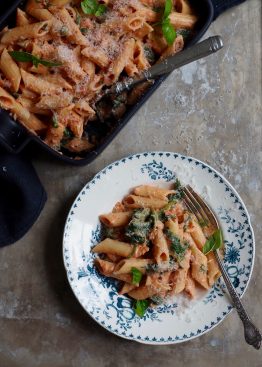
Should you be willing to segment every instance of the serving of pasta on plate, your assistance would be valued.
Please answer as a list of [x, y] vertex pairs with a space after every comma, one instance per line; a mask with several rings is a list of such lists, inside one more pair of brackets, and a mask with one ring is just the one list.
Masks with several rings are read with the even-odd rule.
[[187, 0], [82, 0], [28, 0], [23, 10], [17, 9], [15, 28], [4, 28], [0, 34], [0, 107], [9, 111], [13, 117], [55, 150], [77, 153], [92, 150], [98, 142], [88, 132], [87, 128], [90, 123], [102, 120], [108, 116], [113, 116], [116, 120], [123, 115], [128, 105], [133, 104], [143, 89], [139, 86], [128, 94], [124, 93], [119, 96], [114, 96], [103, 104], [95, 104], [99, 93], [125, 77], [135, 76], [159, 60], [183, 49], [185, 39], [194, 27], [197, 18]]
[[95, 260], [95, 265], [103, 276], [115, 278], [122, 282], [119, 294], [126, 294], [134, 300], [134, 310], [142, 318], [148, 307], [163, 303], [170, 298], [183, 292], [190, 298], [195, 298], [198, 288], [206, 290], [213, 286], [221, 274], [213, 252], [209, 248], [208, 244], [212, 235], [219, 248], [223, 243], [220, 230], [214, 233], [207, 223], [199, 222], [195, 216], [187, 209], [183, 202], [183, 190], [179, 181], [177, 179], [173, 189], [166, 189], [155, 186], [143, 185], [134, 188], [133, 192], [115, 205], [111, 213], [100, 215], [99, 219], [103, 226], [104, 239], [91, 250], [95, 253], [102, 255]]

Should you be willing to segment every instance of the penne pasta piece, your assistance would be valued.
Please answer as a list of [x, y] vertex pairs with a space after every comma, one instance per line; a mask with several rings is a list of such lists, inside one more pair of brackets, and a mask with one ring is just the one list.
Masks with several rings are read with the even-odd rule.
[[139, 39], [143, 39], [145, 36], [149, 35], [149, 33], [154, 31], [154, 28], [149, 25], [148, 23], [144, 22], [141, 28], [137, 29], [134, 33], [135, 37]]
[[22, 69], [20, 69], [21, 75], [26, 88], [27, 88], [39, 94], [54, 93], [61, 93], [62, 89], [60, 87], [45, 80], [40, 77], [34, 75], [29, 73]]
[[64, 125], [58, 122], [57, 125], [57, 127], [54, 127], [50, 126], [47, 132], [45, 140], [44, 140], [46, 144], [50, 146], [54, 149], [58, 149], [60, 148], [61, 140], [63, 139], [64, 133], [65, 128]]
[[72, 18], [69, 13], [65, 7], [61, 8], [53, 6], [49, 8], [49, 9], [53, 16], [63, 23], [67, 30], [65, 37], [66, 38], [72, 43], [78, 45], [85, 46], [88, 44], [87, 40], [81, 32], [79, 28]]
[[184, 289], [187, 294], [188, 294], [190, 298], [195, 298], [196, 294], [196, 287], [195, 282], [191, 275], [190, 274], [189, 272], [187, 275], [185, 286], [185, 289]]
[[117, 227], [127, 225], [130, 219], [131, 219], [132, 213], [133, 212], [129, 211], [127, 212], [117, 212], [106, 214], [100, 215], [99, 218], [102, 223], [109, 227]]
[[17, 8], [16, 19], [16, 25], [18, 26], [22, 26], [30, 24], [29, 18], [28, 18], [27, 14], [23, 11], [21, 9]]
[[80, 115], [85, 117], [85, 120], [87, 120], [95, 116], [96, 112], [92, 109], [87, 101], [83, 100], [79, 100], [75, 105], [74, 110]]
[[108, 55], [102, 50], [93, 46], [89, 45], [88, 47], [84, 48], [81, 52], [81, 54], [87, 58], [88, 60], [101, 67], [104, 68], [108, 66], [110, 61]]
[[102, 274], [107, 276], [111, 275], [114, 271], [115, 267], [115, 264], [111, 262], [105, 260], [99, 259], [101, 258], [96, 258], [94, 262], [98, 269]]
[[192, 9], [187, 0], [176, 0], [175, 4], [175, 8], [177, 12], [185, 14], [192, 14]]
[[58, 86], [65, 89], [72, 90], [73, 88], [71, 84], [70, 84], [60, 75], [47, 74], [42, 76], [42, 79], [49, 82], [50, 83]]
[[165, 235], [164, 237], [163, 228], [164, 226], [162, 222], [158, 221], [157, 222], [154, 229], [153, 230], [150, 235], [150, 238], [153, 244], [153, 256], [157, 263], [158, 265], [162, 262], [170, 261], [169, 260], [169, 250], [167, 241]]
[[64, 93], [59, 94], [55, 95], [42, 95], [39, 101], [36, 105], [37, 108], [41, 109], [54, 110], [67, 107], [71, 104], [72, 100], [72, 95], [69, 93], [64, 92]]
[[165, 200], [158, 199], [154, 198], [150, 198], [133, 195], [129, 195], [124, 198], [123, 203], [124, 204], [126, 208], [136, 209], [137, 208], [147, 208], [160, 209], [164, 207], [167, 203], [167, 201]]
[[127, 18], [124, 24], [124, 25], [128, 31], [132, 31], [134, 32], [142, 28], [144, 23], [144, 18], [140, 16], [136, 15], [136, 12], [128, 17]]
[[180, 35], [178, 35], [175, 40], [174, 42], [171, 46], [167, 47], [167, 49], [163, 52], [161, 56], [161, 60], [162, 60], [181, 51], [184, 47], [184, 41], [182, 36]]
[[209, 288], [207, 276], [207, 258], [199, 249], [196, 245], [190, 234], [186, 233], [184, 233], [184, 239], [189, 243], [192, 254], [192, 258], [191, 273], [193, 279], [204, 288], [207, 289]]
[[174, 220], [169, 220], [165, 222], [165, 227], [171, 231], [173, 235], [174, 235], [180, 239], [181, 240], [183, 240], [183, 231], [179, 226], [177, 218]]
[[8, 45], [13, 43], [19, 40], [24, 40], [28, 38], [36, 38], [41, 37], [48, 33], [49, 32], [52, 25], [52, 21], [48, 20], [50, 21], [45, 21], [37, 23], [30, 24], [19, 27], [14, 28], [9, 30], [3, 34], [1, 41], [1, 43]]
[[131, 255], [133, 251], [133, 245], [123, 242], [107, 238], [95, 246], [92, 250], [92, 252], [97, 253], [103, 253], [108, 254], [106, 253], [118, 255], [122, 257], [127, 257]]
[[176, 12], [174, 12], [169, 15], [170, 22], [175, 28], [176, 29], [193, 29], [194, 25], [196, 24], [197, 18], [196, 16], [187, 14], [183, 14]]
[[167, 196], [170, 194], [175, 193], [175, 191], [173, 190], [169, 190], [153, 186], [146, 185], [142, 185], [137, 187], [134, 189], [134, 194], [138, 196], [148, 197], [151, 198], [155, 198], [168, 201], [167, 200]]
[[139, 286], [141, 287], [136, 287], [136, 288], [128, 292], [128, 295], [134, 299], [137, 300], [143, 300], [151, 297], [157, 294], [157, 290], [154, 287], [150, 286]]
[[181, 293], [185, 289], [187, 274], [187, 270], [182, 268], [181, 268], [177, 270], [170, 275], [170, 279], [171, 289], [169, 293], [171, 295], [175, 295]]
[[87, 140], [89, 139], [83, 138], [74, 138], [68, 141], [65, 145], [64, 143], [64, 148], [74, 153], [78, 153], [83, 152], [90, 150], [94, 148], [94, 145]]
[[209, 252], [211, 253], [207, 254], [207, 273], [208, 283], [211, 288], [217, 280], [221, 275], [221, 273], [217, 262], [215, 256], [213, 252]]
[[201, 227], [196, 220], [192, 220], [189, 225], [188, 232], [190, 232], [191, 235], [198, 248], [199, 248], [201, 251], [207, 240], [203, 232]]
[[8, 93], [2, 88], [0, 86], [0, 107], [3, 109], [11, 111], [13, 115], [17, 117], [19, 119], [25, 121], [29, 120], [30, 116], [30, 112], [21, 105]]
[[122, 52], [121, 53], [114, 61], [111, 66], [110, 65], [109, 71], [105, 78], [106, 84], [110, 85], [116, 82], [119, 77], [120, 73], [124, 70], [125, 67], [133, 57], [135, 42], [136, 41], [132, 38], [131, 38], [124, 43]]
[[36, 107], [35, 103], [30, 99], [25, 97], [22, 95], [21, 95], [17, 98], [17, 102], [18, 102], [24, 107], [31, 113], [40, 115], [44, 115], [49, 116], [51, 115], [51, 111], [45, 109], [45, 110], [40, 109]]
[[115, 275], [118, 274], [130, 273], [132, 268], [134, 267], [141, 271], [142, 274], [145, 274], [148, 264], [152, 264], [154, 260], [150, 259], [141, 259], [129, 258], [131, 259], [126, 259], [122, 260], [118, 263], [117, 263], [115, 267], [114, 272]]
[[0, 64], [0, 69], [1, 69], [3, 73], [10, 82], [12, 87], [13, 92], [18, 92], [21, 80], [21, 74], [19, 68], [7, 51], [7, 49], [4, 49], [1, 55]]
[[138, 287], [134, 284], [130, 284], [126, 282], [125, 282], [122, 287], [118, 293], [121, 295], [125, 294], [133, 290], [134, 289]]

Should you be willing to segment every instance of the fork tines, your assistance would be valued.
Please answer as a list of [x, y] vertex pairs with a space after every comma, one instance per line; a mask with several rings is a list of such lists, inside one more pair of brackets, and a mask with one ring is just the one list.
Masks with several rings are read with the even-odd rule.
[[186, 185], [183, 189], [184, 195], [184, 202], [189, 211], [190, 211], [196, 216], [199, 221], [203, 221], [208, 224], [207, 225], [211, 224], [217, 228], [219, 227], [218, 222], [213, 212], [200, 196], [192, 189], [190, 185]]

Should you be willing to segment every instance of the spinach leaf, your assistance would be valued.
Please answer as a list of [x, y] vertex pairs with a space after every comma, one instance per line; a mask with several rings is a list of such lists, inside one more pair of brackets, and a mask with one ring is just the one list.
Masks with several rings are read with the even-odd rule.
[[131, 243], [135, 244], [139, 244], [143, 243], [147, 241], [147, 237], [151, 228], [152, 228], [152, 224], [150, 218], [150, 209], [139, 209], [133, 212], [132, 218], [127, 227], [126, 226], [125, 234], [127, 238]]
[[171, 248], [174, 252], [179, 261], [181, 261], [184, 257], [186, 251], [189, 246], [186, 242], [186, 244], [182, 244], [179, 238], [175, 235], [168, 229], [166, 229], [165, 232], [166, 235], [169, 240], [170, 240], [171, 244]]

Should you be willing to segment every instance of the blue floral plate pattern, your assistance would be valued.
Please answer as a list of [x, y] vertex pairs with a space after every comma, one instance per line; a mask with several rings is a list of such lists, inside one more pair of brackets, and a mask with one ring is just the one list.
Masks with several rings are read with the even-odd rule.
[[98, 218], [99, 214], [111, 211], [115, 203], [123, 198], [132, 187], [143, 184], [157, 185], [168, 188], [177, 177], [185, 184], [189, 184], [206, 199], [216, 213], [223, 231], [225, 242], [225, 251], [224, 262], [228, 273], [238, 293], [243, 295], [248, 285], [251, 275], [254, 261], [255, 249], [254, 235], [247, 210], [243, 202], [237, 193], [227, 180], [215, 170], [206, 164], [196, 159], [169, 152], [147, 152], [129, 156], [111, 164], [96, 175], [80, 192], [71, 208], [65, 225], [63, 241], [63, 256], [69, 282], [75, 295], [88, 314], [102, 326], [111, 332], [121, 337], [148, 344], [169, 344], [183, 342], [201, 335], [213, 328], [225, 318], [233, 308], [226, 293], [224, 282], [221, 277], [209, 292], [204, 293], [194, 301], [188, 301], [180, 296], [171, 300], [168, 304], [149, 309], [142, 319], [133, 312], [131, 299], [117, 293], [118, 282], [102, 276], [98, 273], [93, 264], [95, 256], [89, 250], [100, 241], [100, 226]]

